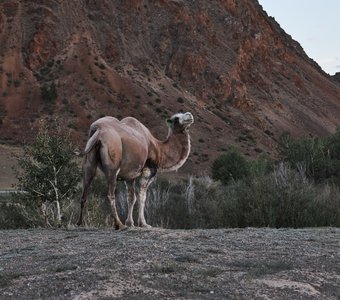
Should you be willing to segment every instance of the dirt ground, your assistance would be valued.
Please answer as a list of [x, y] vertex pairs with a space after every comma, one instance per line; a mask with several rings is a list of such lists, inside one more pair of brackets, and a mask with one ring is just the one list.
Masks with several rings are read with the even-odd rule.
[[7, 189], [12, 189], [14, 184], [17, 183], [14, 170], [13, 171], [13, 167], [17, 166], [16, 159], [13, 155], [18, 155], [22, 153], [22, 149], [20, 147], [2, 144], [0, 144], [0, 190]]
[[0, 299], [7, 299], [340, 299], [340, 229], [330, 228], [308, 229], [256, 229], [170, 230], [157, 228], [116, 231], [109, 229], [70, 228], [59, 229], [0, 230]]

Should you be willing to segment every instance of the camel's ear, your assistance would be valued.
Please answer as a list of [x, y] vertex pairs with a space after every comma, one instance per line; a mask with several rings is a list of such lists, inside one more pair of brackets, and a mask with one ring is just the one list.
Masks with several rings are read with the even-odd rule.
[[166, 122], [167, 126], [171, 129], [173, 128], [173, 121], [171, 119], [167, 119]]

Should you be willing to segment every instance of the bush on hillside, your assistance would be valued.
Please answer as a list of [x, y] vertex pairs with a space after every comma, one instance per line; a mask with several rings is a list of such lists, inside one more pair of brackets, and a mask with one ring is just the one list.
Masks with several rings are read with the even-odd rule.
[[56, 86], [54, 82], [50, 83], [52, 84], [48, 84], [46, 83], [41, 86], [41, 95], [46, 104], [53, 104], [57, 98], [58, 96]]
[[297, 170], [301, 170], [306, 173], [307, 177], [313, 180], [317, 183], [335, 183], [340, 184], [340, 132], [339, 128], [335, 134], [327, 138], [307, 137], [300, 139], [293, 139], [290, 135], [286, 134], [281, 137], [279, 150], [282, 160], [288, 162], [291, 166]]
[[227, 152], [219, 157], [213, 162], [212, 169], [212, 178], [215, 180], [219, 180], [225, 184], [233, 180], [235, 181], [243, 178], [249, 175], [249, 168], [247, 160], [241, 154], [235, 147], [230, 147]]

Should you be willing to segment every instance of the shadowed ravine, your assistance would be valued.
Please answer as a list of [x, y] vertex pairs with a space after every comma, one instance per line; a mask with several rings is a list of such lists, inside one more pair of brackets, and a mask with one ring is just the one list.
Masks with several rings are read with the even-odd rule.
[[170, 230], [154, 228], [117, 231], [109, 229], [52, 229], [0, 230], [0, 299], [173, 299], [314, 299], [340, 299], [340, 246], [339, 241], [340, 229], [331, 228], [309, 229], [260, 229]]

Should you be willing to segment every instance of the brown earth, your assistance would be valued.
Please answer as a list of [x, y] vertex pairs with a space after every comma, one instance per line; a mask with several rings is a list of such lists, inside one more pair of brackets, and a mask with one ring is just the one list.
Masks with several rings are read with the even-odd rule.
[[124, 231], [116, 231], [108, 229], [52, 229], [0, 230], [0, 299], [6, 299], [340, 299], [340, 229], [330, 228], [306, 229], [256, 229], [170, 230], [155, 228], [153, 229], [135, 229]]
[[[332, 133], [340, 122], [340, 86], [338, 81], [322, 71], [320, 67], [306, 55], [301, 46], [282, 30], [273, 18], [268, 17], [256, 0], [180, 1], [169, 0], [77, 1], [25, 0], [6, 0], [0, 2], [0, 140], [22, 142], [32, 140], [42, 119], [52, 122], [57, 117], [66, 130], [71, 130], [76, 143], [83, 149], [89, 124], [100, 116], [111, 115], [121, 118], [128, 115], [135, 116], [146, 124], [157, 137], [164, 138], [166, 134], [165, 118], [178, 110], [190, 111], [195, 115], [196, 123], [192, 129], [193, 150], [184, 172], [206, 172], [214, 159], [226, 149], [230, 143], [237, 144], [245, 154], [252, 156], [263, 154], [275, 156], [279, 136], [286, 130], [297, 136], [310, 134], [322, 136]], [[55, 101], [42, 98], [41, 88], [52, 85], [56, 85], [57, 97]]]

